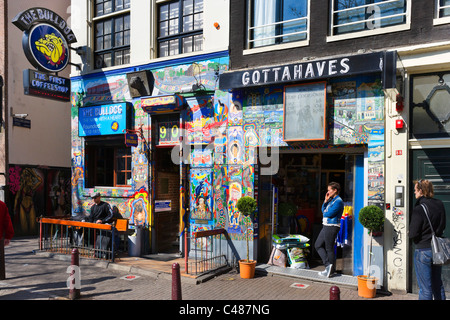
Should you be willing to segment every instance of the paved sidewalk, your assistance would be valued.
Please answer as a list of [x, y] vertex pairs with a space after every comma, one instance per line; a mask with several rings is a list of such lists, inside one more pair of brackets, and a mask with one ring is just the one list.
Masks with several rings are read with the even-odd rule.
[[[0, 280], [0, 300], [63, 300], [68, 298], [67, 280], [69, 276], [67, 269], [70, 265], [70, 257], [66, 256], [62, 259], [57, 256], [49, 257], [44, 254], [36, 254], [38, 243], [37, 238], [19, 238], [13, 240], [10, 245], [5, 248], [6, 264], [6, 280]], [[241, 279], [237, 272], [232, 270], [199, 284], [183, 280], [181, 285], [182, 299], [187, 300], [258, 301], [289, 300], [329, 300], [329, 292], [333, 284], [317, 282], [309, 280], [271, 274], [257, 274], [254, 279]], [[172, 286], [171, 274], [150, 271], [138, 268], [124, 268], [118, 264], [101, 262], [80, 258], [81, 278], [81, 300], [171, 300]], [[351, 286], [339, 286], [341, 300], [367, 300], [371, 301], [390, 300], [417, 300], [417, 296], [412, 294], [400, 295], [391, 295], [379, 294], [373, 299], [365, 299], [358, 296], [356, 288]]]

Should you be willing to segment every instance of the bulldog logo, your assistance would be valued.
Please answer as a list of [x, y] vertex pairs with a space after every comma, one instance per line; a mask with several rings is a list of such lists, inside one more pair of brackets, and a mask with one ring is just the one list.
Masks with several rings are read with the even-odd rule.
[[52, 34], [47, 34], [42, 38], [35, 42], [36, 48], [39, 51], [44, 54], [49, 63], [54, 66], [57, 66], [63, 62], [66, 57], [66, 50], [62, 39], [56, 36], [53, 32]]

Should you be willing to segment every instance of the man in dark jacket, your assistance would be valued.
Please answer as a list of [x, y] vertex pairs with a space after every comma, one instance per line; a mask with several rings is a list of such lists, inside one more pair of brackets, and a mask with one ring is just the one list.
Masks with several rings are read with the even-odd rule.
[[432, 234], [430, 224], [425, 214], [422, 204], [426, 205], [431, 223], [436, 236], [442, 236], [446, 225], [446, 215], [444, 206], [442, 201], [434, 198], [434, 189], [432, 183], [427, 180], [418, 180], [415, 184], [415, 189], [414, 191], [417, 201], [410, 218], [409, 236], [415, 244], [414, 263], [419, 289], [419, 300], [429, 300], [433, 299], [440, 300], [446, 300], [445, 293], [441, 277], [442, 267], [433, 264], [432, 259], [431, 240]]
[[111, 220], [113, 217], [113, 212], [110, 205], [108, 203], [101, 201], [101, 197], [100, 193], [96, 193], [92, 198], [94, 199], [94, 205], [92, 205], [90, 214], [88, 218], [86, 220], [87, 222], [96, 223], [100, 223], [102, 224], [111, 222]]

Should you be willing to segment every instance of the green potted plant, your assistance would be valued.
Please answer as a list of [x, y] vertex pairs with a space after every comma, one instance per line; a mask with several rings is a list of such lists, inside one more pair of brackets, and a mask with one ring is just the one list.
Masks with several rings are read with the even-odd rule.
[[384, 215], [384, 211], [380, 207], [373, 205], [369, 205], [361, 209], [359, 213], [359, 219], [358, 219], [362, 226], [368, 230], [370, 234], [369, 261], [368, 268], [366, 271], [365, 275], [358, 276], [358, 295], [363, 296], [361, 297], [371, 298], [375, 297], [376, 291], [377, 278], [369, 276], [369, 269], [371, 265], [372, 253], [372, 242], [374, 233], [383, 231], [385, 218]]
[[[247, 254], [247, 260], [239, 260], [239, 265], [241, 278], [252, 278], [254, 277], [256, 262], [255, 260], [250, 260], [249, 257], [249, 235], [248, 237], [249, 226], [245, 226], [246, 229], [245, 234], [246, 234]], [[248, 217], [256, 211], [257, 207], [257, 203], [255, 199], [248, 196], [244, 196], [237, 201], [236, 207], [241, 213], [244, 217]], [[243, 219], [245, 224], [247, 219]]]

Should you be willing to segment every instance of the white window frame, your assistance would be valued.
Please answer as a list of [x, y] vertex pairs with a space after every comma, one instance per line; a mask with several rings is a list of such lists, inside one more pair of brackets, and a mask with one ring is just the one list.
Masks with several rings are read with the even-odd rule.
[[[256, 53], [267, 52], [275, 50], [280, 50], [298, 47], [308, 46], [310, 38], [310, 6], [311, 0], [307, 0], [307, 13], [306, 17], [272, 23], [256, 27], [250, 27], [251, 15], [251, 6], [250, 4], [251, 0], [247, 0], [248, 9], [247, 24], [246, 47], [243, 52], [243, 55], [256, 54]], [[253, 29], [275, 25], [283, 24], [287, 22], [297, 21], [296, 20], [307, 20], [307, 30], [297, 33], [288, 34], [280, 35], [276, 35], [272, 37], [260, 39], [252, 40], [249, 39], [249, 35]], [[266, 40], [274, 38], [284, 37], [290, 35], [300, 34], [301, 33], [306, 33], [306, 39], [302, 40], [285, 43], [269, 45], [255, 48], [250, 48], [250, 42]]]
[[[327, 38], [327, 42], [330, 42], [344, 40], [376, 35], [396, 32], [408, 30], [410, 29], [411, 21], [411, 0], [406, 0], [406, 12], [400, 15], [406, 16], [406, 21], [404, 24], [387, 27], [378, 28], [370, 30], [358, 31], [342, 34], [336, 35], [332, 33], [335, 27], [333, 18], [335, 13], [339, 11], [334, 11], [334, 0], [330, 0], [330, 34]], [[363, 5], [349, 9], [339, 10], [341, 11], [348, 10], [353, 10], [357, 8], [371, 7], [377, 4], [371, 4]], [[368, 23], [369, 22], [376, 21], [376, 19], [367, 19], [359, 21], [350, 23], [348, 24], [354, 24], [364, 22]], [[385, 2], [394, 2], [399, 0], [389, 0]], [[399, 15], [391, 16], [389, 17], [394, 17]], [[383, 17], [384, 20], [386, 17]]]
[[441, 6], [439, 0], [435, 0], [435, 17], [433, 20], [433, 25], [437, 25], [446, 24], [450, 23], [450, 15], [445, 17], [440, 18], [439, 15], [440, 10], [446, 9], [450, 9], [450, 5], [445, 6]]
[[91, 29], [90, 39], [91, 38], [90, 42], [92, 43], [91, 47], [93, 48], [91, 55], [92, 66], [92, 70], [101, 70], [105, 69], [110, 70], [126, 67], [131, 64], [131, 50], [132, 42], [130, 37], [130, 63], [126, 64], [114, 65], [108, 67], [96, 68], [95, 57], [96, 42], [95, 31], [95, 23], [100, 22], [106, 20], [110, 20], [115, 18], [119, 16], [123, 16], [129, 13], [130, 17], [130, 34], [132, 29], [131, 14], [131, 8], [133, 1], [130, 1], [130, 8], [123, 9], [109, 13], [99, 16], [95, 17], [95, 3], [93, 2], [91, 9], [91, 21], [89, 25]]

